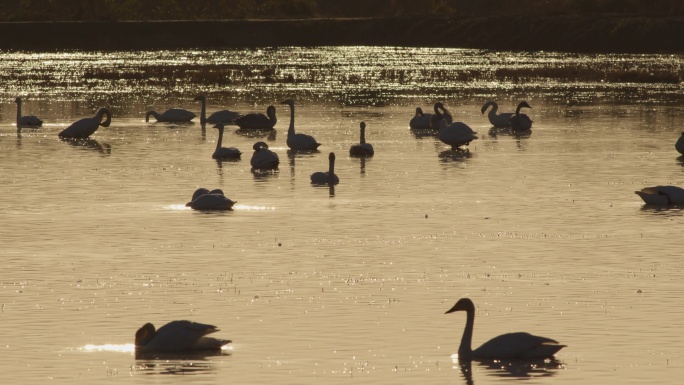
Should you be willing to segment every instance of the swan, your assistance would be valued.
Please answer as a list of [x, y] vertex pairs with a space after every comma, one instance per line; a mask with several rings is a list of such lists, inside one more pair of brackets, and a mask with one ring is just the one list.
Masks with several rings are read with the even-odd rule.
[[193, 194], [191, 200], [192, 201], [193, 201], [199, 197], [200, 195], [204, 195], [210, 193], [210, 190], [209, 190], [205, 188], [198, 188]]
[[334, 170], [335, 156], [334, 152], [330, 152], [329, 157], [329, 170], [326, 172], [316, 172], [311, 175], [311, 184], [322, 184], [335, 185], [339, 183], [339, 179], [337, 175], [334, 174]]
[[374, 156], [374, 151], [373, 147], [370, 143], [366, 143], [365, 138], [365, 132], [366, 126], [365, 122], [360, 122], [360, 143], [352, 145], [350, 149], [350, 156]]
[[498, 104], [493, 101], [488, 101], [482, 106], [481, 111], [483, 115], [491, 105], [492, 107], [488, 114], [488, 118], [493, 127], [498, 128], [509, 128], [510, 124], [509, 120], [515, 113], [503, 113], [497, 114], [498, 110]]
[[221, 147], [223, 138], [224, 130], [224, 123], [218, 123], [213, 127], [218, 129], [219, 133], [216, 148], [211, 158], [218, 159], [240, 159], [241, 153], [237, 148], [232, 147], [228, 148], [224, 147]]
[[478, 139], [476, 134], [467, 124], [460, 122], [455, 122], [448, 125], [446, 119], [442, 120], [440, 129], [437, 136], [440, 141], [452, 146], [452, 149], [456, 149], [460, 146], [469, 144], [473, 140]]
[[192, 112], [184, 109], [176, 108], [172, 108], [174, 109], [169, 109], [160, 114], [153, 110], [147, 112], [145, 119], [146, 122], [149, 122], [149, 117], [152, 116], [159, 122], [188, 122], [192, 120], [196, 115]]
[[169, 322], [156, 330], [152, 323], [146, 323], [135, 333], [135, 345], [136, 351], [143, 352], [174, 352], [204, 350], [216, 350], [232, 342], [231, 340], [226, 340], [210, 337], [206, 337], [206, 335], [219, 331], [216, 326], [183, 320]]
[[17, 117], [16, 124], [18, 129], [24, 127], [29, 128], [34, 127], [38, 127], [42, 126], [43, 121], [36, 116], [32, 115], [23, 116], [21, 111], [22, 107], [22, 100], [19, 96], [14, 100], [17, 105]]
[[206, 114], [206, 95], [200, 95], [194, 98], [195, 101], [201, 101], [200, 124], [211, 123], [217, 123], [232, 124], [234, 120], [241, 116], [238, 112], [235, 112], [227, 110], [222, 110], [212, 113], [207, 119]]
[[283, 104], [287, 104], [290, 108], [291, 114], [287, 137], [286, 142], [288, 146], [291, 150], [298, 150], [309, 151], [316, 150], [321, 144], [317, 142], [312, 136], [304, 134], [299, 134], [295, 133], [294, 120], [295, 115], [294, 100], [288, 99], [280, 103]]
[[192, 200], [186, 204], [186, 207], [190, 207], [195, 210], [230, 210], [236, 202], [231, 200], [225, 196], [222, 190], [218, 189], [212, 190], [210, 191], [204, 188], [199, 188], [193, 193]]
[[241, 129], [254, 129], [269, 130], [273, 129], [277, 122], [276, 111], [275, 107], [271, 105], [267, 108], [266, 115], [259, 113], [253, 113], [247, 114], [235, 119], [235, 124]]
[[513, 131], [527, 131], [531, 130], [532, 125], [533, 121], [525, 114], [521, 114], [520, 111], [523, 108], [531, 108], [529, 104], [525, 101], [521, 101], [517, 107], [514, 115], [510, 117], [509, 121], [510, 127]]
[[[75, 122], [58, 134], [59, 137], [72, 138], [86, 138], [93, 134], [100, 126], [109, 127], [111, 123], [111, 112], [105, 107], [99, 109], [94, 117], [81, 119]], [[102, 122], [103, 115], [107, 116], [106, 120]]]
[[435, 130], [439, 130], [441, 126], [441, 120], [446, 119], [449, 124], [453, 122], [453, 119], [450, 113], [444, 106], [441, 102], [437, 102], [434, 106], [434, 113], [431, 118], [431, 128]]
[[675, 144], [675, 148], [680, 154], [684, 155], [684, 133], [683, 131], [679, 138]]
[[471, 344], [474, 324], [475, 312], [475, 308], [473, 302], [467, 298], [462, 298], [449, 310], [444, 314], [448, 314], [457, 311], [466, 311], [467, 315], [467, 321], [458, 351], [458, 360], [486, 359], [529, 359], [550, 358], [565, 346], [552, 339], [533, 335], [523, 332], [509, 333], [498, 336], [490, 340], [475, 350], [471, 350]]
[[433, 114], [424, 114], [421, 107], [417, 107], [414, 117], [410, 121], [408, 126], [412, 129], [431, 129], [431, 121]]
[[677, 186], [656, 186], [652, 187], [646, 187], [639, 191], [634, 192], [641, 197], [645, 204], [652, 205], [668, 206], [669, 205], [684, 205], [684, 189]]
[[277, 169], [279, 164], [279, 159], [278, 155], [274, 152], [268, 149], [268, 145], [264, 142], [258, 142], [254, 144], [253, 148], [255, 151], [252, 156], [250, 163], [253, 169], [264, 170]]

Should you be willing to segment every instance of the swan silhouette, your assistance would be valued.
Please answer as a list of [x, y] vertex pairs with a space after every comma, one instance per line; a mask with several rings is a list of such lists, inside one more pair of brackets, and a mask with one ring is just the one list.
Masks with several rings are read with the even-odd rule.
[[417, 107], [414, 117], [410, 121], [408, 126], [412, 129], [428, 129], [432, 128], [431, 121], [433, 114], [425, 114], [421, 107]]
[[30, 128], [41, 127], [43, 122], [41, 119], [36, 116], [32, 115], [22, 116], [22, 100], [19, 96], [14, 100], [17, 105], [17, 118], [16, 122], [17, 128]]
[[206, 95], [200, 95], [194, 98], [195, 101], [201, 101], [200, 124], [211, 123], [217, 123], [232, 124], [234, 120], [241, 116], [238, 112], [235, 112], [227, 110], [223, 110], [217, 111], [213, 113], [208, 117], [206, 117]]
[[291, 113], [286, 142], [288, 147], [292, 150], [312, 151], [316, 150], [321, 144], [316, 141], [312, 136], [304, 134], [299, 134], [295, 133], [295, 125], [294, 127], [295, 114], [294, 99], [288, 99], [280, 103], [283, 104], [287, 104], [290, 108]]
[[184, 109], [176, 108], [165, 110], [162, 114], [160, 114], [153, 110], [146, 113], [145, 121], [148, 122], [151, 115], [159, 122], [188, 122], [192, 120], [196, 115], [192, 112]]
[[446, 119], [448, 124], [451, 124], [453, 121], [452, 115], [450, 113], [444, 106], [442, 102], [437, 102], [434, 106], [434, 113], [431, 118], [431, 128], [435, 130], [440, 130], [442, 119]]
[[183, 320], [169, 322], [157, 330], [152, 323], [147, 323], [137, 330], [135, 337], [135, 345], [136, 351], [143, 352], [183, 352], [203, 350], [217, 350], [232, 342], [231, 340], [226, 340], [209, 337], [206, 335], [219, 331], [216, 326]]
[[684, 155], [684, 132], [682, 132], [682, 133], [678, 139], [675, 144], [675, 148], [680, 154]]
[[360, 143], [352, 145], [350, 149], [350, 156], [374, 156], [374, 151], [373, 147], [370, 143], [366, 143], [365, 138], [365, 132], [366, 126], [365, 122], [360, 122]]
[[335, 175], [334, 170], [335, 156], [334, 152], [330, 152], [329, 157], [329, 170], [326, 172], [316, 172], [312, 174], [310, 178], [312, 184], [316, 184], [323, 185], [321, 184], [335, 185], [339, 183], [339, 179], [337, 175]]
[[677, 186], [664, 186], [646, 187], [639, 191], [634, 192], [641, 197], [645, 204], [652, 205], [666, 206], [673, 205], [684, 205], [684, 189]]
[[279, 159], [278, 155], [274, 152], [268, 149], [268, 145], [264, 142], [258, 142], [253, 145], [254, 152], [250, 161], [252, 168], [256, 170], [268, 170], [277, 169], [279, 164]]
[[523, 332], [508, 333], [495, 337], [476, 349], [472, 351], [471, 346], [475, 314], [475, 308], [473, 302], [467, 298], [462, 298], [449, 310], [444, 314], [448, 314], [457, 311], [466, 311], [467, 315], [467, 319], [466, 324], [458, 351], [458, 360], [487, 359], [529, 359], [550, 358], [565, 346], [552, 339], [533, 335]]
[[[93, 134], [100, 126], [109, 127], [111, 123], [111, 112], [105, 107], [99, 109], [94, 117], [81, 119], [73, 123], [68, 127], [60, 132], [57, 136], [65, 138], [86, 138]], [[103, 115], [106, 115], [106, 120], [102, 122]]]
[[210, 191], [205, 188], [199, 188], [193, 193], [192, 200], [186, 204], [186, 207], [190, 207], [195, 210], [231, 210], [236, 202], [231, 200], [226, 197], [222, 190], [218, 189], [212, 190]]
[[221, 147], [224, 133], [224, 123], [218, 123], [213, 127], [218, 129], [219, 134], [215, 151], [212, 155], [212, 158], [217, 159], [240, 159], [241, 153], [237, 148], [231, 147], [227, 148], [225, 147]]
[[468, 145], [473, 140], [478, 139], [476, 134], [467, 124], [460, 122], [455, 122], [448, 125], [446, 119], [442, 120], [440, 129], [437, 136], [440, 141], [452, 146], [452, 150], [456, 150], [459, 146]]
[[251, 113], [247, 114], [235, 119], [235, 124], [241, 129], [254, 129], [269, 130], [273, 129], [277, 122], [276, 111], [275, 107], [271, 105], [267, 108], [266, 115], [262, 113]]
[[483, 115], [491, 105], [492, 109], [488, 112], [488, 118], [493, 127], [498, 128], [510, 128], [510, 119], [516, 113], [503, 113], [497, 114], [498, 110], [498, 104], [493, 101], [488, 101], [482, 106], [481, 111]]
[[531, 130], [532, 125], [533, 121], [525, 114], [521, 114], [520, 111], [523, 108], [531, 108], [529, 104], [525, 101], [521, 101], [517, 107], [514, 115], [510, 117], [509, 121], [510, 127], [513, 131], [518, 132], [523, 131], [527, 131]]

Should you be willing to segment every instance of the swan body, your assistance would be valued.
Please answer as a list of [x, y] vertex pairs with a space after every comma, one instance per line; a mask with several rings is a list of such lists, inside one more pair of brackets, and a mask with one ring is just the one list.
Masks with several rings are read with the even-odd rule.
[[147, 112], [145, 119], [146, 122], [150, 122], [149, 121], [150, 116], [152, 116], [159, 122], [188, 122], [192, 120], [196, 115], [192, 112], [184, 109], [176, 108], [172, 108], [174, 109], [169, 109], [160, 114], [153, 110]]
[[[111, 112], [105, 107], [99, 109], [94, 117], [88, 118], [84, 118], [75, 122], [58, 134], [59, 137], [70, 138], [86, 138], [93, 134], [100, 126], [109, 127], [111, 123]], [[103, 115], [106, 115], [106, 120], [102, 122]]]
[[156, 330], [153, 324], [147, 323], [140, 328], [136, 333], [135, 338], [135, 346], [137, 351], [142, 352], [183, 352], [199, 350], [217, 350], [233, 341], [208, 337], [206, 335], [219, 331], [216, 326], [183, 320], [169, 322]]
[[350, 149], [350, 156], [374, 156], [374, 151], [373, 147], [370, 143], [366, 143], [365, 138], [365, 132], [366, 126], [365, 122], [360, 122], [360, 143], [352, 145]]
[[532, 125], [533, 121], [525, 114], [521, 114], [520, 111], [523, 108], [531, 108], [529, 104], [525, 101], [521, 101], [517, 107], [514, 115], [510, 117], [509, 121], [510, 127], [514, 132], [527, 131], [531, 130]]
[[28, 128], [35, 127], [33, 128], [42, 126], [43, 121], [36, 116], [32, 115], [22, 116], [22, 100], [19, 96], [14, 100], [17, 105], [17, 117], [16, 124], [18, 129], [24, 127]]
[[279, 159], [278, 155], [274, 152], [268, 149], [268, 145], [264, 142], [258, 142], [254, 144], [253, 149], [255, 150], [250, 161], [252, 168], [259, 170], [268, 170], [277, 169], [279, 164]]
[[276, 123], [277, 123], [276, 110], [274, 106], [269, 106], [266, 111], [266, 115], [259, 113], [253, 113], [247, 114], [235, 119], [235, 124], [241, 129], [254, 129], [269, 130], [273, 129]]
[[431, 118], [431, 128], [435, 130], [440, 130], [442, 120], [446, 119], [448, 124], [451, 124], [453, 121], [452, 115], [450, 113], [444, 106], [442, 102], [437, 102], [434, 106], [434, 113]]
[[490, 340], [475, 350], [471, 349], [472, 336], [474, 323], [475, 309], [473, 302], [467, 298], [462, 298], [449, 310], [445, 313], [447, 314], [457, 311], [466, 311], [467, 315], [466, 326], [461, 341], [458, 352], [459, 359], [467, 360], [478, 359], [535, 359], [550, 358], [565, 346], [552, 339], [538, 336], [523, 332], [509, 333], [498, 336]]
[[414, 117], [410, 121], [408, 126], [412, 129], [428, 129], [432, 128], [431, 121], [433, 114], [426, 114], [422, 111], [421, 107], [417, 107]]
[[684, 132], [682, 132], [682, 133], [675, 144], [675, 148], [680, 154], [684, 155]]
[[446, 118], [442, 122], [440, 130], [437, 136], [440, 141], [452, 146], [452, 150], [464, 145], [468, 145], [473, 140], [478, 139], [476, 134], [467, 124], [460, 122], [455, 122], [448, 125]]
[[291, 114], [286, 143], [291, 150], [312, 151], [316, 150], [321, 144], [316, 141], [315, 138], [309, 135], [295, 133], [294, 119], [295, 113], [294, 101], [292, 99], [288, 99], [280, 103], [283, 104], [287, 104], [290, 108]]
[[199, 188], [193, 193], [192, 200], [186, 204], [186, 207], [190, 207], [195, 210], [230, 210], [236, 202], [229, 199], [225, 196], [222, 190], [218, 189], [212, 190], [210, 191], [204, 188]]
[[639, 191], [634, 192], [641, 197], [645, 204], [652, 205], [666, 206], [673, 205], [684, 205], [684, 189], [677, 186], [656, 186], [652, 187], [646, 187]]
[[481, 111], [483, 115], [491, 105], [492, 109], [488, 112], [488, 118], [493, 127], [498, 128], [510, 128], [510, 120], [514, 113], [502, 113], [498, 114], [498, 104], [493, 101], [488, 101], [482, 106]]
[[226, 148], [227, 147], [222, 147], [222, 143], [224, 131], [224, 123], [218, 123], [213, 127], [218, 129], [219, 135], [217, 142], [216, 148], [213, 154], [212, 153], [212, 158], [217, 159], [240, 159], [242, 153], [236, 148], [232, 147]]
[[334, 170], [335, 156], [334, 152], [330, 152], [329, 157], [329, 170], [326, 172], [316, 172], [311, 175], [311, 184], [322, 184], [335, 185], [339, 183], [339, 179], [337, 175], [335, 175]]
[[213, 113], [208, 117], [206, 115], [206, 95], [200, 95], [194, 98], [195, 101], [201, 101], [200, 124], [211, 123], [217, 123], [232, 124], [235, 120], [242, 115], [237, 112], [227, 110], [223, 110], [217, 111]]

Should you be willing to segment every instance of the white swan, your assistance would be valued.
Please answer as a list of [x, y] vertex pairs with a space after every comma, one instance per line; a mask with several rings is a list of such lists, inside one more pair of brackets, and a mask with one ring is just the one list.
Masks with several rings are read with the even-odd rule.
[[211, 123], [218, 123], [231, 124], [242, 115], [237, 112], [227, 110], [223, 110], [217, 111], [213, 113], [208, 117], [206, 117], [206, 95], [200, 95], [194, 98], [195, 101], [201, 101], [200, 124]]
[[184, 109], [176, 108], [172, 108], [174, 109], [169, 109], [160, 114], [153, 110], [146, 113], [145, 121], [149, 123], [149, 117], [152, 116], [159, 122], [188, 122], [192, 120], [196, 115], [192, 112]]
[[337, 175], [335, 175], [334, 170], [335, 156], [334, 152], [330, 152], [329, 157], [329, 170], [326, 172], [316, 172], [312, 174], [310, 178], [312, 184], [322, 184], [335, 185], [339, 183], [339, 179]]
[[262, 113], [251, 113], [247, 114], [235, 119], [235, 124], [241, 129], [254, 129], [269, 130], [273, 129], [277, 122], [276, 111], [275, 107], [271, 105], [267, 108], [266, 115]]
[[212, 153], [212, 158], [217, 159], [240, 159], [242, 153], [236, 148], [232, 147], [226, 148], [227, 147], [222, 147], [222, 143], [224, 131], [224, 123], [218, 123], [213, 127], [218, 129], [219, 133], [216, 148], [213, 154]]
[[517, 107], [515, 113], [509, 120], [510, 128], [514, 131], [520, 132], [521, 131], [527, 131], [531, 130], [532, 125], [533, 121], [525, 114], [521, 114], [520, 111], [523, 108], [531, 108], [529, 104], [525, 101], [521, 101]]
[[206, 337], [206, 335], [219, 331], [216, 326], [183, 320], [170, 322], [156, 330], [153, 324], [147, 323], [137, 330], [135, 337], [135, 347], [137, 352], [177, 352], [201, 350], [217, 350], [233, 341]]
[[[93, 134], [100, 126], [109, 127], [111, 123], [111, 112], [105, 107], [99, 109], [94, 117], [81, 119], [75, 122], [58, 134], [59, 137], [68, 138], [86, 138]], [[106, 115], [106, 120], [102, 122], [103, 115]]]
[[413, 129], [431, 129], [431, 121], [433, 114], [426, 114], [422, 111], [421, 107], [417, 107], [416, 112], [414, 116], [409, 123], [409, 127]]
[[437, 102], [434, 106], [434, 113], [431, 118], [431, 128], [435, 130], [440, 130], [442, 119], [446, 119], [449, 124], [453, 122], [452, 114], [447, 110], [441, 102]]
[[268, 170], [277, 169], [279, 164], [279, 159], [278, 155], [274, 152], [268, 149], [268, 145], [264, 142], [258, 142], [254, 144], [253, 148], [255, 151], [252, 156], [250, 163], [253, 169], [260, 170]]
[[478, 137], [474, 131], [467, 125], [461, 122], [455, 122], [447, 125], [447, 119], [443, 119], [440, 130], [437, 135], [439, 140], [447, 144], [452, 146], [452, 149], [456, 149], [460, 146], [465, 145], [467, 146], [472, 140], [478, 139]]
[[350, 156], [374, 156], [374, 151], [373, 147], [370, 143], [366, 143], [365, 138], [365, 132], [366, 126], [365, 122], [360, 122], [360, 143], [352, 145], [350, 149]]
[[680, 154], [684, 155], [684, 132], [682, 132], [682, 133], [675, 144], [675, 148]]
[[498, 110], [498, 104], [493, 101], [488, 101], [482, 106], [481, 111], [483, 115], [491, 105], [492, 109], [488, 112], [488, 118], [490, 123], [493, 127], [498, 128], [509, 128], [510, 124], [509, 119], [516, 113], [503, 113], [497, 114]]
[[668, 206], [671, 205], [684, 205], [684, 189], [677, 186], [656, 186], [652, 187], [646, 187], [639, 191], [634, 192], [641, 197], [645, 204], [652, 205]]
[[225, 196], [222, 190], [218, 189], [212, 190], [210, 191], [204, 188], [199, 188], [193, 193], [192, 200], [186, 204], [186, 207], [190, 207], [195, 210], [231, 210], [236, 202], [231, 200]]
[[19, 96], [14, 100], [17, 105], [17, 118], [16, 122], [17, 128], [33, 128], [42, 126], [43, 121], [36, 116], [32, 115], [22, 116], [22, 100]]
[[471, 349], [472, 336], [473, 332], [475, 312], [475, 308], [473, 302], [467, 298], [462, 298], [449, 310], [444, 314], [448, 314], [457, 311], [466, 311], [467, 315], [467, 319], [466, 324], [458, 351], [458, 358], [461, 360], [484, 359], [531, 359], [550, 358], [565, 346], [552, 339], [533, 335], [523, 332], [509, 333], [498, 336], [490, 340], [474, 350]]
[[287, 104], [290, 108], [291, 114], [287, 137], [286, 142], [288, 146], [291, 150], [295, 150], [310, 151], [316, 150], [321, 144], [316, 141], [312, 136], [304, 134], [299, 134], [295, 133], [294, 121], [295, 117], [295, 113], [294, 100], [288, 99], [280, 103], [283, 104]]

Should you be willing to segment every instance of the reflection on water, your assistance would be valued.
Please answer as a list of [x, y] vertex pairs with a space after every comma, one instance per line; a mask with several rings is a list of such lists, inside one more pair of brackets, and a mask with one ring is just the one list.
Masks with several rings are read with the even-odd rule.
[[515, 378], [519, 379], [553, 377], [562, 369], [566, 369], [566, 365], [556, 359], [522, 360], [458, 360], [457, 355], [453, 355], [452, 359], [456, 367], [460, 372], [467, 385], [486, 382], [486, 378], [478, 378], [473, 373], [473, 365], [479, 368], [478, 372], [483, 375], [504, 378]]

